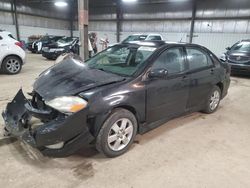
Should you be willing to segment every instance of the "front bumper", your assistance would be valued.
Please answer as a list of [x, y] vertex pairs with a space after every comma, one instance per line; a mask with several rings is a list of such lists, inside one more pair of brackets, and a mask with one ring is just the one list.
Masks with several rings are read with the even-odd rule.
[[58, 58], [61, 54], [65, 53], [65, 51], [58, 51], [52, 52], [46, 51], [42, 51], [42, 56], [48, 59], [53, 59], [54, 60]]
[[231, 67], [231, 71], [234, 73], [250, 74], [250, 65], [246, 64], [230, 63], [229, 61], [229, 63]]
[[[53, 112], [53, 110], [40, 110], [33, 107], [31, 101], [25, 98], [25, 97], [21, 89], [10, 104], [9, 102], [5, 110], [2, 114], [5, 122], [5, 129], [10, 135], [21, 138], [25, 142], [41, 151], [45, 155], [55, 157], [64, 157], [72, 154], [78, 150], [92, 142], [95, 139], [89, 131], [87, 124], [87, 117], [86, 110], [80, 111], [72, 115], [67, 116], [59, 112]], [[31, 124], [30, 120], [33, 116], [47, 123], [42, 123], [36, 126]], [[62, 148], [54, 149], [50, 149], [46, 147], [57, 144], [62, 142], [64, 143]]]

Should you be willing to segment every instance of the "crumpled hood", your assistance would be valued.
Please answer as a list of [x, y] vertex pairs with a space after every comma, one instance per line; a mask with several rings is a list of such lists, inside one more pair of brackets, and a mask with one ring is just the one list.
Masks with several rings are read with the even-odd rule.
[[105, 72], [100, 70], [88, 68], [86, 64], [79, 60], [71, 56], [54, 66], [50, 68], [41, 74], [34, 84], [34, 91], [40, 95], [47, 101], [60, 96], [68, 96], [75, 95], [81, 92], [97, 87], [122, 81], [124, 80], [124, 77]]

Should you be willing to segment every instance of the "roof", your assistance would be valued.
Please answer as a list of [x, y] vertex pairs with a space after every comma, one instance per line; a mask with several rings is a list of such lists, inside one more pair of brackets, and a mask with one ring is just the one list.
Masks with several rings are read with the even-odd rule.
[[149, 40], [147, 41], [135, 41], [124, 43], [127, 44], [135, 44], [140, 46], [144, 46], [157, 47], [157, 48], [164, 45], [179, 44], [180, 44], [184, 45], [188, 43], [179, 42], [163, 41], [158, 40], [156, 41]]

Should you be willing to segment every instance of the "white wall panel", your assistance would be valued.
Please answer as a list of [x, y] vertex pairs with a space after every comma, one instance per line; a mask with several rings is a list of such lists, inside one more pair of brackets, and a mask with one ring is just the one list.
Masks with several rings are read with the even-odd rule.
[[246, 33], [247, 31], [248, 25], [248, 21], [246, 20], [238, 20], [240, 21], [236, 21], [235, 31], [236, 33], [240, 33], [241, 32], [242, 33]]
[[14, 35], [12, 36], [16, 36], [16, 29], [14, 25], [10, 25], [2, 24], [0, 22], [0, 30], [5, 30], [10, 32]]
[[13, 24], [13, 21], [11, 13], [5, 12], [0, 12], [0, 24]]
[[70, 31], [68, 30], [53, 29], [37, 27], [21, 26], [19, 27], [20, 33], [20, 35], [21, 39], [27, 41], [28, 37], [32, 35], [47, 35], [45, 34], [53, 35], [66, 36], [70, 36]]
[[[29, 36], [34, 35], [47, 35], [45, 34], [53, 35], [66, 36], [70, 36], [70, 31], [68, 30], [53, 29], [37, 27], [25, 26], [19, 26], [20, 37], [22, 41], [23, 40], [27, 42]], [[11, 32], [16, 38], [16, 33], [15, 26], [13, 25], [8, 25], [0, 24], [0, 29], [2, 29]]]
[[219, 56], [220, 55], [224, 52], [226, 47], [231, 46], [238, 41], [242, 40], [243, 39], [250, 39], [250, 34], [230, 34], [222, 33], [224, 34], [216, 33], [196, 33], [193, 35], [197, 36], [193, 38], [193, 43], [199, 44], [205, 46], [217, 55]]

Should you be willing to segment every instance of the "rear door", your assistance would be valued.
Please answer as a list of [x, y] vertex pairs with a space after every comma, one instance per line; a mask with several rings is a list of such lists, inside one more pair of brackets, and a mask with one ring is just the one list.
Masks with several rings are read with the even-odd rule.
[[7, 46], [6, 39], [5, 41], [3, 34], [2, 36], [0, 32], [0, 53], [1, 51], [0, 56], [0, 64], [1, 66], [1, 61], [2, 59], [6, 54], [5, 55]]
[[188, 74], [190, 78], [190, 85], [189, 96], [187, 105], [187, 109], [190, 109], [202, 107], [207, 101], [207, 99], [211, 90], [214, 85], [215, 79], [214, 71], [215, 67], [211, 58], [207, 52], [201, 48], [194, 46], [188, 46], [190, 47], [186, 47], [186, 51], [188, 66]]

